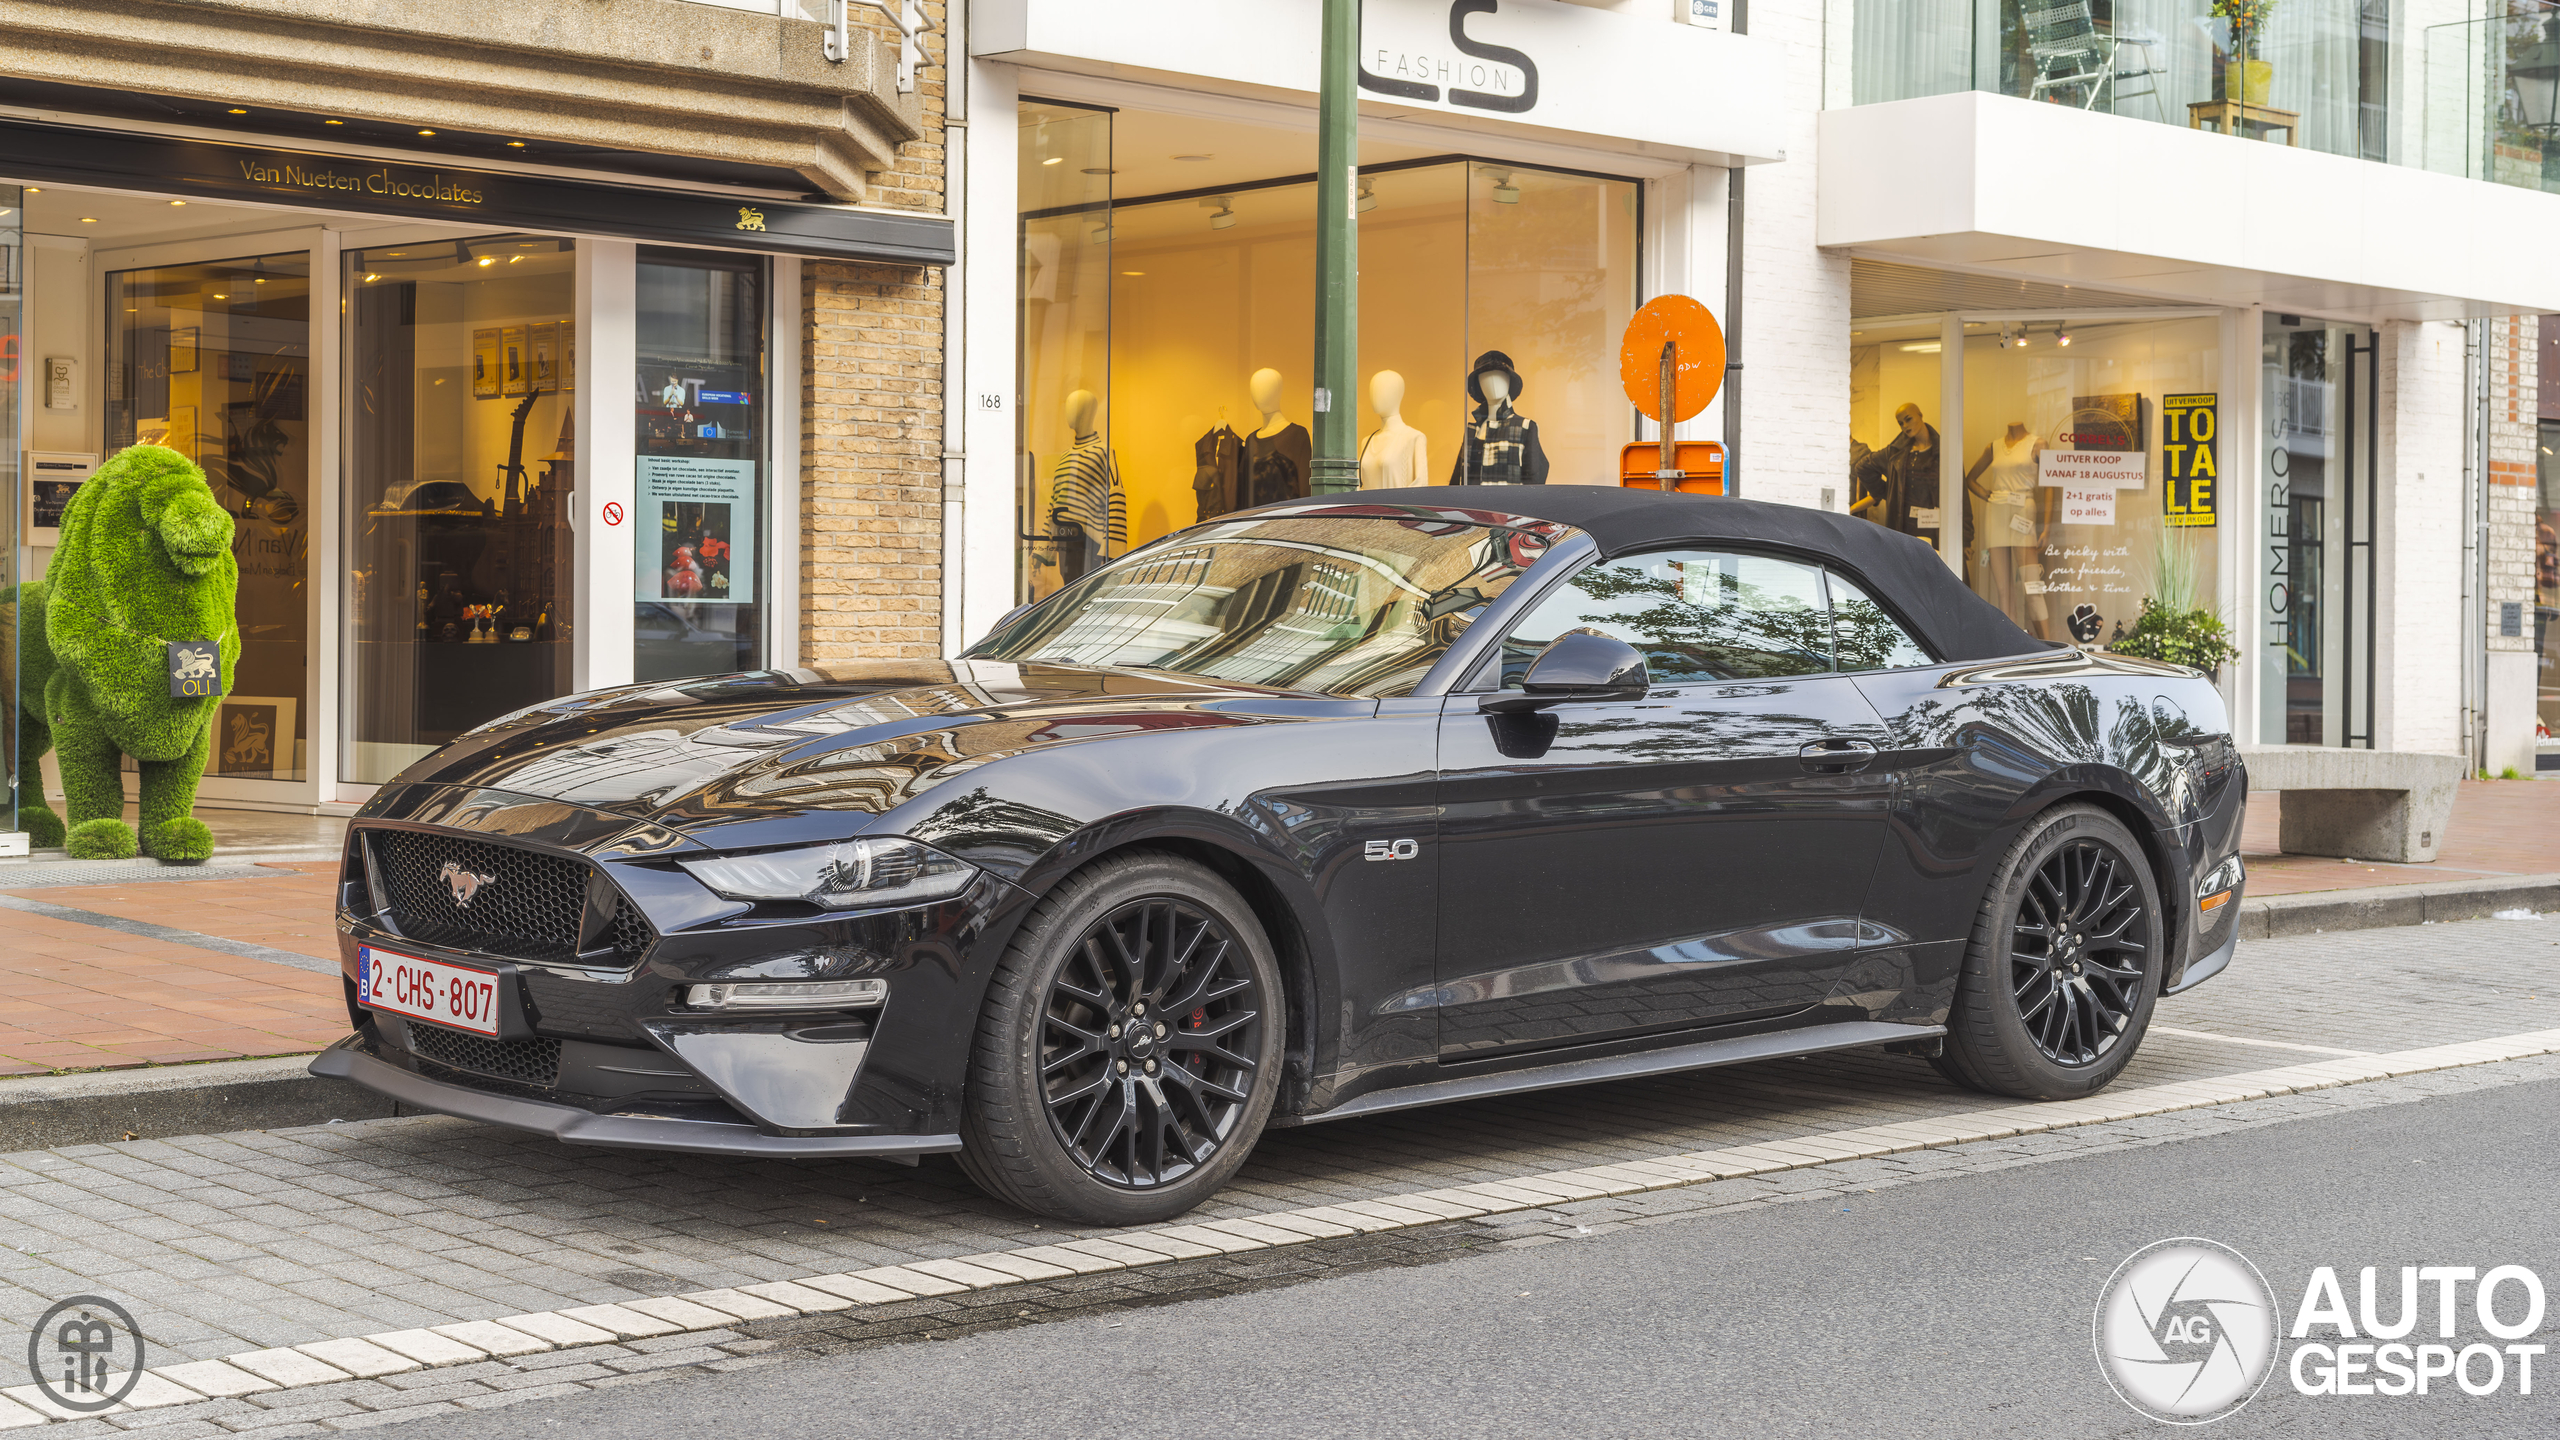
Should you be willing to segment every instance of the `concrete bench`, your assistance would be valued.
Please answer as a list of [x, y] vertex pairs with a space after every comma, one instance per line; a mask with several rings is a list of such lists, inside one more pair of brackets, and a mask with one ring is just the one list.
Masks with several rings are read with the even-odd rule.
[[2467, 760], [2457, 755], [2325, 747], [2244, 747], [2241, 752], [2252, 790], [2282, 791], [2279, 846], [2282, 852], [2407, 863], [2433, 861], [2446, 834], [2458, 783], [2467, 770]]

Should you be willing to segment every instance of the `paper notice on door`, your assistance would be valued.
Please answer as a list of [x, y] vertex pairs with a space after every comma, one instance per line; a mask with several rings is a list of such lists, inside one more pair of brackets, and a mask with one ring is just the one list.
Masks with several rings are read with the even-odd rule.
[[2067, 525], [2112, 525], [2116, 523], [2116, 490], [2112, 487], [2083, 487], [2076, 485], [2065, 485], [2062, 490], [2059, 521]]
[[2038, 482], [2044, 486], [2078, 486], [2085, 489], [2144, 489], [2147, 481], [2147, 456], [2143, 451], [2072, 451], [2049, 449], [2037, 454]]

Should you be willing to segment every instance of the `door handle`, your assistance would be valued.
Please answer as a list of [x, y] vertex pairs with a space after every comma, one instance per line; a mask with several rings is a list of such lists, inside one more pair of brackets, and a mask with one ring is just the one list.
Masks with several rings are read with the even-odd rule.
[[1800, 761], [1807, 769], [1819, 772], [1855, 772], [1872, 763], [1878, 754], [1877, 746], [1868, 741], [1853, 739], [1831, 739], [1805, 743], [1799, 750]]

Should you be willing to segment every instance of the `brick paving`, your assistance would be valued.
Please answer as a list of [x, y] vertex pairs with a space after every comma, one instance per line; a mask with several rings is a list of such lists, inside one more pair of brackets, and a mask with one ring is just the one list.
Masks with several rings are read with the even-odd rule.
[[57, 1440], [88, 1440], [139, 1431], [155, 1437], [240, 1436], [253, 1440], [377, 1426], [654, 1381], [709, 1378], [745, 1369], [1061, 1321], [1137, 1324], [1134, 1312], [1171, 1303], [1255, 1292], [1394, 1267], [1409, 1268], [1499, 1249], [1565, 1243], [1666, 1224], [1691, 1224], [1740, 1210], [1787, 1203], [1854, 1203], [1888, 1188], [2125, 1151], [2560, 1077], [2560, 1057], [2548, 1056], [2034, 1134], [1801, 1168], [1780, 1173], [1550, 1205], [1537, 1209], [1294, 1244], [1281, 1249], [1150, 1264], [1141, 1269], [1053, 1277], [952, 1294], [735, 1323], [685, 1333], [619, 1340], [294, 1388], [267, 1389], [233, 1371], [220, 1397], [56, 1423], [40, 1432]]
[[2279, 793], [2253, 792], [2243, 837], [2251, 897], [2560, 872], [2560, 781], [2465, 781], [2459, 785], [2446, 839], [2435, 863], [2405, 864], [2279, 854]]
[[[0, 952], [0, 1076], [313, 1053], [346, 1033], [341, 983], [331, 976], [43, 915], [0, 911], [11, 938]], [[274, 878], [64, 886], [9, 891], [55, 906], [164, 925], [334, 961], [330, 863], [279, 866]]]
[[[1058, 1242], [1085, 1233], [1044, 1224], [981, 1197], [946, 1165], [764, 1161], [583, 1149], [455, 1119], [417, 1118], [70, 1148], [0, 1156], [0, 1320], [25, 1325], [62, 1294], [105, 1293], [134, 1309], [165, 1364], [339, 1337], [623, 1301]], [[1660, 1077], [1273, 1132], [1231, 1188], [1194, 1214], [1210, 1222], [1628, 1160], [1974, 1112], [1998, 1102], [1950, 1087], [1920, 1060], [1850, 1054]], [[2224, 977], [2163, 1005], [2158, 1023], [2190, 1033], [2153, 1035], [2121, 1084], [2151, 1087], [2318, 1059], [2243, 1039], [2380, 1052], [2560, 1026], [2560, 919], [2405, 928], [2249, 943]]]

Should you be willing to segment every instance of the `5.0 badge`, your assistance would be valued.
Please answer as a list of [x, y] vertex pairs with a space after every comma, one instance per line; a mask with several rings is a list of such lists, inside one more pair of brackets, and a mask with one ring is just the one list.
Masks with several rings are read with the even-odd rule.
[[1408, 838], [1391, 840], [1372, 840], [1365, 842], [1363, 856], [1366, 861], [1410, 860], [1417, 857], [1419, 852], [1418, 841]]

